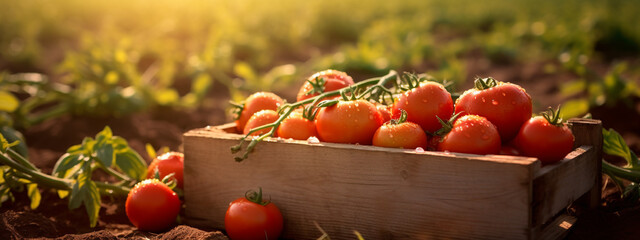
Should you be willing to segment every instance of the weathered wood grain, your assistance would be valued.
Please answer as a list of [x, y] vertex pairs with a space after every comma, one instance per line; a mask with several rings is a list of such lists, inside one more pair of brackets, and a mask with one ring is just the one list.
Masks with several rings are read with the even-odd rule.
[[285, 217], [284, 239], [314, 239], [322, 235], [313, 222], [317, 222], [334, 239], [355, 239], [353, 231], [357, 230], [367, 239], [529, 239], [548, 234], [542, 223], [552, 221], [561, 206], [566, 207], [572, 200], [588, 191], [592, 186], [566, 187], [565, 182], [567, 178], [591, 179], [595, 173], [582, 173], [592, 166], [587, 164], [596, 152], [591, 146], [580, 147], [559, 164], [542, 167], [537, 159], [511, 156], [477, 155], [393, 149], [368, 146], [329, 143], [311, 144], [305, 141], [270, 139], [259, 144], [247, 160], [240, 163], [234, 161], [229, 148], [238, 143], [241, 136], [233, 132], [233, 124], [193, 130], [184, 135], [185, 155], [185, 194], [186, 214], [190, 224], [224, 229], [224, 215], [229, 203], [249, 190], [260, 188], [279, 206]]

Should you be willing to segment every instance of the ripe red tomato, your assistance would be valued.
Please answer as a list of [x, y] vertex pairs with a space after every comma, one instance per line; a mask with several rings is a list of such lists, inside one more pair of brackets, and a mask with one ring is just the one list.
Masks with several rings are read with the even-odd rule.
[[512, 146], [508, 145], [503, 145], [500, 150], [499, 155], [505, 155], [516, 156], [520, 156], [522, 155], [518, 149]]
[[434, 132], [441, 128], [441, 125], [437, 118], [444, 119], [449, 119], [454, 111], [453, 101], [449, 92], [439, 83], [430, 81], [420, 83], [418, 87], [405, 92], [399, 96], [392, 108], [392, 116], [399, 116], [401, 108], [407, 112], [407, 121], [416, 123], [421, 126], [423, 130], [430, 132]]
[[134, 186], [129, 193], [125, 205], [125, 210], [130, 222], [140, 230], [156, 232], [168, 229], [175, 221], [180, 211], [181, 203], [177, 194], [166, 185], [157, 179], [148, 179], [140, 182]]
[[276, 205], [270, 202], [266, 202], [262, 201], [261, 191], [255, 195], [260, 195], [260, 197], [248, 195], [245, 197], [239, 198], [231, 202], [225, 215], [225, 229], [230, 239], [235, 240], [246, 240], [273, 239], [278, 239], [283, 229], [283, 217], [280, 211]]
[[383, 123], [385, 123], [390, 120], [392, 119], [391, 111], [389, 106], [380, 104], [376, 105], [376, 106], [381, 115], [383, 119]]
[[[350, 76], [343, 72], [335, 70], [330, 69], [328, 70], [322, 71], [314, 74], [310, 77], [305, 82], [300, 89], [297, 95], [297, 101], [301, 101], [318, 95], [324, 92], [328, 92], [340, 89], [348, 86], [354, 84], [353, 80]], [[319, 84], [322, 92], [315, 92], [314, 87], [309, 81], [315, 84]]]
[[479, 79], [479, 77], [476, 81], [476, 87], [466, 91], [457, 99], [456, 103], [455, 112], [463, 115], [470, 114], [483, 116], [496, 126], [504, 143], [511, 141], [517, 134], [522, 124], [528, 120], [532, 114], [532, 103], [531, 98], [524, 89], [517, 85], [510, 83], [499, 82], [492, 78]]
[[326, 142], [360, 144], [371, 145], [373, 136], [378, 128], [384, 123], [381, 115], [374, 104], [365, 100], [344, 101], [340, 100], [336, 105], [321, 108], [316, 117], [316, 127], [319, 139]]
[[153, 178], [157, 167], [159, 174], [159, 179], [162, 179], [169, 174], [173, 173], [177, 183], [177, 188], [183, 188], [183, 168], [184, 154], [177, 152], [168, 152], [163, 154], [152, 161], [147, 170], [147, 178]]
[[[255, 113], [247, 122], [243, 131], [243, 134], [248, 134], [251, 129], [268, 124], [275, 122], [279, 117], [278, 113], [273, 110], [262, 110]], [[264, 134], [269, 132], [273, 128], [269, 127], [252, 133], [251, 135], [256, 136]]]
[[278, 128], [276, 132], [278, 137], [285, 138], [289, 138], [299, 140], [306, 140], [310, 137], [317, 136], [316, 126], [314, 121], [308, 119], [303, 117], [303, 112], [300, 110], [295, 110], [286, 118], [282, 121]]
[[572, 151], [575, 139], [570, 129], [558, 119], [548, 118], [544, 116], [536, 116], [524, 123], [514, 141], [517, 148], [526, 156], [538, 158], [543, 164], [548, 164], [557, 162], [563, 159], [568, 153]]
[[501, 142], [499, 133], [495, 126], [485, 118], [477, 115], [466, 115], [456, 119], [451, 128], [451, 131], [444, 135], [438, 144], [437, 149], [440, 151], [445, 151], [465, 153], [478, 154], [482, 155], [491, 154], [497, 154], [501, 148]]
[[376, 146], [397, 148], [414, 149], [420, 147], [425, 148], [427, 144], [427, 136], [423, 129], [417, 124], [406, 121], [406, 112], [400, 117], [402, 118], [392, 120], [385, 123], [375, 132], [373, 139], [373, 145]]
[[266, 109], [277, 111], [278, 107], [284, 104], [284, 100], [277, 95], [273, 93], [269, 92], [258, 92], [249, 96], [244, 102], [242, 110], [239, 115], [236, 121], [235, 120], [237, 131], [242, 132], [246, 124], [253, 114], [261, 110], [268, 110]]

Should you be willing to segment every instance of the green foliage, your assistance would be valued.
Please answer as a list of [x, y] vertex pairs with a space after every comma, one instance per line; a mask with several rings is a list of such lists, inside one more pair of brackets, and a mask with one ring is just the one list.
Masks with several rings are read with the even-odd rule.
[[[602, 167], [603, 172], [608, 175], [621, 190], [622, 196], [633, 201], [638, 201], [640, 198], [639, 186], [640, 182], [640, 161], [635, 153], [629, 149], [621, 135], [612, 129], [609, 130], [603, 129], [603, 150], [605, 154], [621, 157], [627, 162], [627, 165], [623, 167], [618, 167], [603, 160]], [[623, 179], [631, 182], [630, 184], [626, 184], [621, 180]]]
[[[56, 189], [61, 199], [69, 196], [69, 209], [75, 209], [84, 205], [89, 217], [91, 227], [95, 227], [97, 223], [99, 214], [101, 194], [113, 195], [118, 194], [123, 195], [127, 194], [132, 186], [146, 176], [146, 162], [132, 149], [128, 145], [127, 141], [120, 137], [114, 135], [109, 127], [106, 127], [93, 138], [88, 137], [83, 140], [81, 144], [71, 146], [67, 151], [56, 163], [51, 175], [44, 174], [25, 158], [11, 148], [19, 145], [19, 141], [9, 141], [0, 133], [0, 159], [2, 174], [0, 178], [0, 204], [9, 200], [15, 200], [14, 193], [26, 191], [31, 201], [30, 207], [35, 210], [40, 204], [42, 200], [38, 186]], [[120, 180], [118, 183], [111, 183], [97, 182], [92, 179], [93, 173], [98, 168]]]

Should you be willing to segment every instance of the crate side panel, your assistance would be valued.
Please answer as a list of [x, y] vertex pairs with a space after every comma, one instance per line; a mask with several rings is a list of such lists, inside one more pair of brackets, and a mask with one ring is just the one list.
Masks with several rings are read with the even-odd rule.
[[550, 166], [545, 166], [538, 172], [533, 184], [533, 223], [535, 227], [543, 224], [550, 220], [561, 211], [587, 192], [596, 184], [596, 177], [599, 172], [595, 172], [597, 161], [592, 160], [597, 156], [595, 150], [589, 146], [583, 146], [576, 149], [568, 155], [565, 159], [558, 163]]
[[357, 230], [367, 239], [478, 238], [527, 238], [530, 221], [529, 209], [532, 173], [532, 165], [489, 162], [464, 158], [393, 152], [354, 148], [333, 148], [325, 146], [271, 142], [260, 143], [250, 157], [242, 163], [234, 162], [228, 147], [237, 144], [237, 140], [185, 135], [185, 191], [187, 216], [211, 227], [222, 228], [225, 212], [229, 202], [243, 195], [246, 190], [260, 187], [281, 209], [285, 217], [285, 238], [302, 239], [315, 239], [321, 234], [314, 225], [315, 221], [335, 239], [349, 239], [354, 237], [353, 230]]

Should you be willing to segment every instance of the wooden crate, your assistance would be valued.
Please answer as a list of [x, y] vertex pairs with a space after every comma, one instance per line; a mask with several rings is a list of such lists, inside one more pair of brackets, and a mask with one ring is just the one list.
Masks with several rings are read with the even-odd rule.
[[327, 143], [311, 144], [306, 141], [283, 140], [272, 138], [258, 144], [248, 159], [239, 163], [234, 161], [229, 148], [238, 143], [241, 135], [234, 133], [234, 124], [192, 130], [184, 134], [185, 169], [184, 180], [186, 215], [189, 224], [223, 229], [225, 211], [231, 201], [244, 195], [245, 191], [262, 187], [264, 192], [281, 210], [285, 219], [283, 239], [315, 239], [321, 235], [314, 222], [320, 226], [334, 239], [355, 239], [354, 229], [368, 239], [549, 239], [563, 233], [575, 220], [562, 214], [565, 208], [581, 197], [593, 206], [598, 205], [602, 138], [600, 120], [572, 119], [570, 123], [576, 137], [576, 148], [561, 162], [543, 167], [536, 158], [490, 155], [486, 156], [437, 152], [423, 152], [367, 146]]

